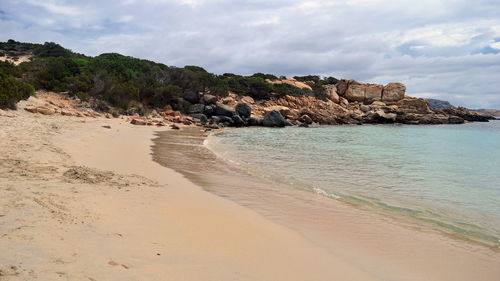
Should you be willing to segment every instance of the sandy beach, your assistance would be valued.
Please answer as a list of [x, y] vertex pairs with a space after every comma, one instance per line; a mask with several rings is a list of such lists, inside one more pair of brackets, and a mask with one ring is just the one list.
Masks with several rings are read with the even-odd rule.
[[155, 128], [133, 126], [121, 119], [82, 118], [33, 114], [21, 110], [0, 116], [0, 280], [271, 280], [376, 280], [365, 272], [309, 242], [293, 231], [269, 221], [252, 211], [202, 190], [179, 174], [152, 162], [150, 148]]

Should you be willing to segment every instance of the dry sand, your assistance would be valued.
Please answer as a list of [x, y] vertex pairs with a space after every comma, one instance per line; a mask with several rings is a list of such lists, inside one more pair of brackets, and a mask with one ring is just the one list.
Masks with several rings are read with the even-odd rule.
[[[154, 128], [133, 126], [119, 119], [97, 119], [60, 116], [45, 116], [20, 111], [14, 113], [15, 117], [0, 116], [0, 280], [218, 280], [375, 280], [362, 271], [309, 242], [294, 232], [267, 220], [250, 210], [201, 190], [179, 174], [152, 161], [150, 151]], [[112, 129], [101, 127], [108, 124]]]

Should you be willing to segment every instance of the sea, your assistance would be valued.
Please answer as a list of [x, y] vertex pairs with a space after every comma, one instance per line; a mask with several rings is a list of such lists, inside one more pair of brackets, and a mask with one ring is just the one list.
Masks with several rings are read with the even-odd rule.
[[[208, 191], [254, 209], [268, 217], [284, 223], [295, 220], [309, 220], [311, 224], [323, 224], [331, 219], [325, 213], [337, 216], [338, 206], [360, 210], [411, 226], [416, 229], [438, 233], [454, 239], [480, 245], [498, 252], [500, 248], [500, 120], [481, 123], [468, 123], [460, 125], [358, 125], [271, 128], [253, 127], [204, 132], [199, 129], [161, 132], [154, 141], [153, 156], [157, 162], [178, 171]], [[302, 216], [309, 211], [316, 215]]]

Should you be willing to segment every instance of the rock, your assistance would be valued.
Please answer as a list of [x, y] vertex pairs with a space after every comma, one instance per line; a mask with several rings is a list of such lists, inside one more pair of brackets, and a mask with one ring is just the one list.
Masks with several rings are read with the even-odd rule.
[[398, 101], [396, 104], [399, 109], [407, 113], [415, 113], [424, 114], [431, 113], [433, 112], [429, 109], [427, 101], [425, 99], [408, 97]]
[[343, 106], [347, 106], [349, 105], [349, 101], [345, 98], [344, 97], [340, 97], [340, 104]]
[[375, 101], [370, 105], [375, 106], [386, 106], [386, 104], [384, 102], [380, 101]]
[[270, 127], [283, 127], [286, 125], [286, 121], [282, 115], [278, 110], [273, 110], [265, 114], [263, 121], [263, 126]]
[[300, 127], [308, 128], [309, 126], [309, 124], [305, 123], [301, 123], [297, 126]]
[[241, 98], [241, 102], [243, 102], [249, 104], [254, 104], [255, 102], [255, 101], [252, 97], [248, 96], [244, 96]]
[[55, 114], [55, 110], [52, 108], [41, 106], [39, 107], [37, 107], [37, 112], [42, 114], [45, 115], [51, 115]]
[[170, 127], [171, 128], [177, 130], [181, 129], [180, 128], [179, 126], [175, 124], [171, 124]]
[[192, 104], [188, 109], [188, 113], [190, 114], [194, 114], [203, 113], [204, 111], [205, 105], [201, 104]]
[[448, 119], [449, 124], [463, 124], [465, 122], [463, 118], [456, 116], [449, 116]]
[[243, 119], [238, 115], [237, 114], [232, 116], [233, 124], [234, 126], [239, 127], [244, 125], [245, 123]]
[[105, 118], [109, 119], [113, 118], [112, 114], [108, 113], [105, 113], [104, 116]]
[[396, 102], [403, 99], [405, 95], [406, 87], [404, 84], [400, 83], [390, 83], [383, 87], [382, 97], [382, 101], [387, 102]]
[[472, 112], [467, 109], [463, 107], [450, 107], [442, 110], [445, 114], [453, 115], [465, 120], [465, 121], [478, 122], [487, 122], [492, 118], [487, 116], [481, 115], [475, 112]]
[[263, 124], [263, 119], [261, 118], [249, 117], [248, 119], [247, 117], [247, 122], [248, 126], [262, 126]]
[[102, 127], [104, 128], [111, 129], [111, 126], [107, 125], [103, 125]]
[[345, 91], [346, 93], [349, 84], [349, 80], [341, 79], [336, 85], [337, 92], [341, 97], [345, 96]]
[[326, 85], [324, 86], [326, 94], [325, 93], [329, 100], [334, 101], [332, 102], [338, 103], [340, 102], [340, 98], [337, 92], [337, 89], [335, 85]]
[[269, 106], [264, 108], [264, 112], [267, 114], [268, 112], [275, 111], [279, 111], [282, 116], [287, 116], [290, 112], [290, 108], [285, 106], [277, 105], [273, 105], [275, 106]]
[[231, 117], [237, 113], [234, 110], [227, 106], [219, 103], [216, 103], [216, 105], [215, 114], [220, 116], [224, 116]]
[[192, 91], [188, 91], [186, 92], [185, 92], [183, 97], [184, 99], [185, 100], [191, 103], [191, 104], [195, 104], [199, 102], [200, 100], [199, 94], [196, 92]]
[[209, 94], [204, 94], [202, 99], [204, 104], [207, 105], [211, 105], [216, 103], [217, 101], [217, 97], [213, 95]]
[[298, 120], [303, 123], [310, 124], [314, 123], [313, 122], [313, 121], [309, 115], [305, 114], [301, 116]]
[[241, 102], [237, 104], [235, 108], [236, 112], [243, 118], [247, 118], [251, 116], [251, 108], [247, 103]]
[[129, 123], [136, 125], [147, 125], [147, 121], [143, 119], [136, 118], [132, 118], [131, 122]]
[[382, 85], [370, 84], [365, 86], [365, 96], [364, 103], [369, 104], [370, 104], [376, 101], [380, 101], [382, 97], [383, 86]]
[[366, 105], [362, 105], [361, 104], [360, 109], [363, 113], [365, 113], [369, 111], [370, 111], [370, 107]]
[[33, 113], [37, 113], [38, 111], [36, 107], [30, 106], [26, 106], [24, 109], [29, 112]]
[[209, 105], [205, 106], [204, 111], [203, 113], [208, 116], [210, 116], [214, 115], [216, 110], [216, 105], [214, 104]]
[[234, 123], [234, 119], [233, 121], [232, 116], [231, 117], [225, 116], [216, 116], [218, 120], [217, 123], [225, 123], [231, 125]]
[[347, 89], [345, 93], [345, 97], [348, 101], [352, 102], [353, 101], [364, 102], [365, 98], [365, 85], [355, 80], [350, 80]]
[[203, 125], [205, 125], [207, 123], [208, 119], [206, 115], [204, 114], [199, 113], [195, 114], [191, 114], [190, 116], [194, 118], [192, 119], [196, 122], [198, 122], [202, 124]]

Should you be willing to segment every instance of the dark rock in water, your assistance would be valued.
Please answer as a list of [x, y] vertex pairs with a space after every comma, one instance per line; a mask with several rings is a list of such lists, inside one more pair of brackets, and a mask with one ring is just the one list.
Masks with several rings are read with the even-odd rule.
[[265, 115], [263, 121], [263, 126], [268, 127], [282, 127], [286, 126], [287, 122], [278, 110], [272, 110]]
[[245, 123], [243, 119], [238, 115], [237, 114], [232, 116], [233, 124], [235, 126], [239, 127], [244, 125]]
[[247, 122], [248, 126], [262, 126], [263, 124], [263, 119], [261, 118], [249, 117], [248, 119], [247, 117]]
[[247, 118], [251, 116], [251, 108], [247, 103], [241, 102], [237, 104], [235, 108], [236, 112], [243, 118]]
[[195, 104], [199, 102], [200, 101], [199, 94], [197, 92], [191, 91], [187, 91], [186, 93], [185, 91], [183, 98], [187, 101], [193, 104]]
[[215, 114], [216, 105], [212, 105], [214, 104], [205, 106], [204, 111], [203, 113], [208, 116], [211, 116]]
[[219, 103], [216, 103], [215, 114], [220, 116], [224, 116], [231, 117], [236, 114], [236, 111], [235, 111], [229, 107]]
[[202, 104], [195, 104], [191, 105], [188, 109], [188, 113], [192, 114], [203, 113], [204, 111], [205, 106]]
[[437, 109], [443, 109], [449, 107], [453, 107], [453, 105], [452, 105], [447, 101], [435, 99], [426, 99], [428, 103], [430, 108]]
[[305, 123], [301, 123], [297, 126], [300, 127], [308, 128], [309, 126], [309, 124]]
[[209, 94], [205, 94], [202, 99], [203, 103], [207, 105], [211, 105], [216, 103], [217, 99], [217, 97], [213, 95]]
[[204, 125], [207, 123], [208, 119], [206, 115], [199, 113], [195, 114], [190, 114], [191, 117], [193, 117], [194, 121], [198, 122]]

